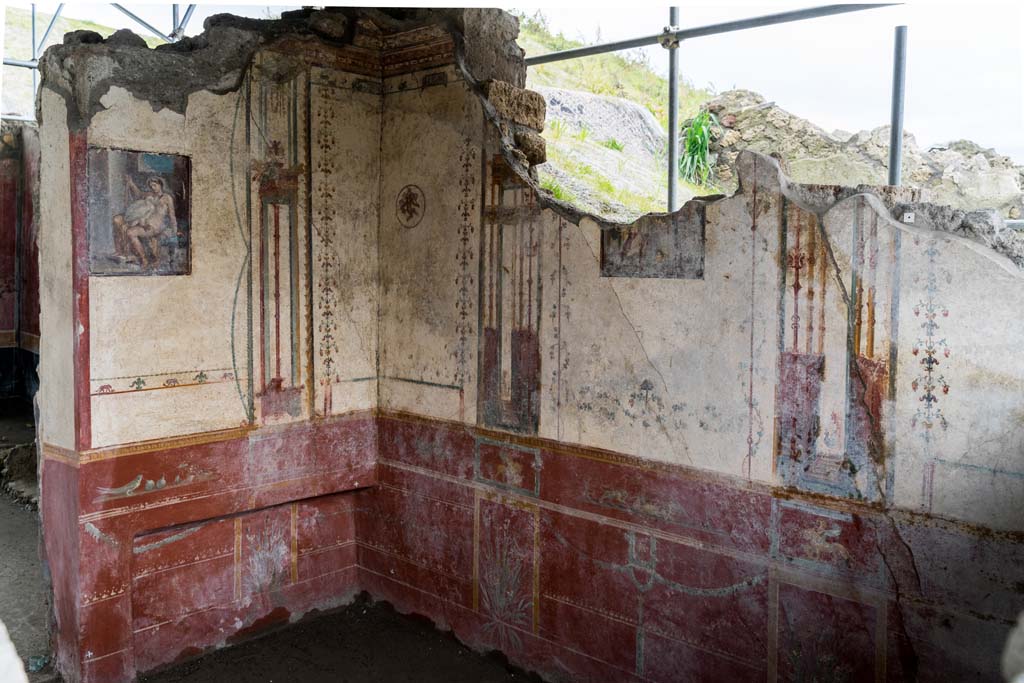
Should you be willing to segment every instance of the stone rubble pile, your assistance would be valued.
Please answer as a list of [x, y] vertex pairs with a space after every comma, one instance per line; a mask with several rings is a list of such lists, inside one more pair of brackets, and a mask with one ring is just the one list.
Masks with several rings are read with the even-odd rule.
[[[791, 179], [802, 183], [824, 183], [849, 186], [885, 184], [888, 173], [889, 126], [884, 126], [853, 134], [842, 131], [829, 132], [779, 107], [759, 94], [748, 90], [730, 90], [711, 100], [706, 106], [722, 124], [712, 143], [718, 185], [728, 193], [735, 189], [736, 175], [733, 166], [739, 151], [748, 149], [770, 155], [780, 160]], [[966, 211], [992, 208], [1004, 218], [1019, 219], [1024, 213], [1024, 166], [1018, 166], [1009, 158], [964, 139], [926, 149], [919, 148], [913, 135], [904, 133], [903, 180], [905, 184], [923, 189], [928, 201]]]

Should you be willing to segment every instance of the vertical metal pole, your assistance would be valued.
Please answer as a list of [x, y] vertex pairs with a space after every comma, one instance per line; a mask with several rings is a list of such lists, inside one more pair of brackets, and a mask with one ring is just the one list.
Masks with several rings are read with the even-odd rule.
[[[34, 63], [38, 57], [38, 47], [36, 35], [36, 4], [32, 2], [31, 9], [31, 59]], [[32, 67], [32, 86], [33, 102], [35, 97], [37, 88], [37, 76], [38, 72], [36, 67]]]
[[[668, 135], [669, 139], [668, 160], [668, 195], [667, 208], [670, 213], [677, 208], [678, 180], [679, 140], [678, 119], [678, 46], [669, 46], [669, 70]], [[679, 7], [670, 7], [670, 25], [675, 31], [678, 27]]]
[[172, 4], [172, 29], [169, 35], [172, 38], [176, 40], [177, 38], [177, 33], [179, 25], [179, 4]]
[[905, 81], [907, 26], [897, 26], [895, 29], [892, 92], [888, 184], [896, 186], [901, 184]]

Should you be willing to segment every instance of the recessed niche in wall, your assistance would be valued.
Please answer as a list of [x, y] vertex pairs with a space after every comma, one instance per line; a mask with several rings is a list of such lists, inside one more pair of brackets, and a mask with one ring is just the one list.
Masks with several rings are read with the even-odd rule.
[[90, 147], [88, 154], [88, 211], [90, 275], [188, 275], [191, 267], [190, 210], [190, 158], [179, 155]]

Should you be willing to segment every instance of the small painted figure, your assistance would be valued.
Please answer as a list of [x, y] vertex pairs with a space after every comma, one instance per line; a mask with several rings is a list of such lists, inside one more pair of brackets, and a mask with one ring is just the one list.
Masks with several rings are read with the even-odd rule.
[[147, 181], [147, 190], [142, 190], [136, 186], [130, 175], [125, 174], [125, 185], [128, 196], [133, 199], [122, 215], [118, 214], [113, 217], [116, 253], [130, 260], [137, 260], [144, 270], [151, 268], [160, 263], [162, 253], [161, 248], [161, 237], [165, 235], [179, 237], [177, 220], [175, 214], [173, 197], [167, 191], [163, 179], [158, 176], [152, 176]]

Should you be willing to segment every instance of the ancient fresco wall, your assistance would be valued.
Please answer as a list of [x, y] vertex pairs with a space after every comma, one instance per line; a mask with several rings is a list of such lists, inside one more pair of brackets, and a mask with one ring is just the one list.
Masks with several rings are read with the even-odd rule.
[[[435, 306], [435, 299], [459, 301], [460, 273], [438, 274], [451, 259], [476, 258], [476, 414], [452, 415], [433, 388], [409, 386], [401, 403], [381, 402], [378, 487], [356, 517], [361, 585], [407, 610], [425, 613], [481, 650], [494, 648], [556, 680], [694, 680], [726, 675], [731, 680], [799, 680], [827, 675], [854, 680], [996, 679], [999, 647], [1022, 601], [1013, 570], [1022, 553], [1019, 512], [1021, 373], [1011, 348], [1024, 334], [1011, 306], [1024, 292], [1024, 276], [1003, 258], [962, 237], [900, 224], [889, 215], [893, 196], [791, 185], [769, 158], [746, 154], [740, 161], [742, 190], [733, 197], [708, 199], [686, 207], [678, 217], [619, 227], [548, 208], [500, 149], [496, 133], [484, 128], [476, 252], [461, 250], [462, 232], [429, 235], [429, 260], [410, 255], [407, 245], [381, 239], [382, 274], [399, 273], [409, 282], [430, 283], [431, 299], [416, 307], [383, 297], [384, 321], [399, 307], [402, 329], [430, 329], [430, 335], [381, 332], [385, 349], [400, 349], [424, 371], [446, 372], [446, 361], [423, 365], [464, 333], [458, 307]], [[990, 311], [999, 316], [995, 335], [976, 332]], [[1002, 293], [990, 308], [975, 306], [985, 290]], [[443, 161], [453, 199], [465, 191]], [[960, 337], [969, 350], [959, 359], [949, 341]], [[963, 383], [970, 402], [958, 402], [954, 384]], [[439, 103], [445, 121], [456, 103]], [[955, 273], [972, 283], [957, 289]]]
[[940, 516], [967, 520], [983, 526], [1018, 532], [1024, 529], [1024, 512], [1012, 502], [1024, 495], [1024, 429], [1024, 362], [1018, 349], [1024, 330], [1018, 307], [1024, 293], [1020, 270], [973, 243], [926, 231], [905, 232], [902, 241], [902, 270], [899, 298], [899, 365], [896, 372], [897, 398], [894, 417], [895, 449], [894, 498], [899, 505]]
[[16, 279], [16, 267], [20, 204], [21, 153], [20, 133], [5, 125], [0, 132], [0, 227], [0, 271], [3, 275], [0, 281], [0, 349], [9, 349], [16, 345], [16, 325], [18, 289]]
[[[376, 191], [380, 96], [353, 89], [359, 77], [324, 68], [298, 69], [278, 52], [259, 53], [245, 88], [226, 97], [197, 92], [185, 117], [165, 110], [158, 113], [116, 88], [106, 100], [109, 109], [95, 118], [88, 132], [90, 152], [101, 159], [103, 169], [90, 169], [90, 193], [140, 194], [135, 185], [154, 175], [115, 173], [114, 166], [167, 163], [166, 176], [177, 191], [177, 237], [172, 241], [180, 262], [168, 263], [166, 243], [152, 250], [144, 234], [135, 239], [144, 245], [135, 258], [131, 244], [119, 251], [116, 244], [93, 245], [90, 306], [92, 441], [94, 447], [235, 427], [242, 424], [290, 421], [371, 408], [376, 400], [375, 204], [354, 201]], [[106, 224], [114, 210], [92, 198], [90, 223]]]
[[37, 387], [36, 369], [39, 347], [38, 224], [35, 205], [38, 197], [39, 167], [39, 140], [37, 127], [30, 124], [5, 120], [0, 131], [0, 274], [0, 394], [31, 397]]
[[[544, 373], [542, 436], [760, 480], [771, 478], [771, 411], [776, 365], [775, 344], [779, 317], [761, 313], [775, 306], [774, 288], [778, 280], [778, 196], [763, 193], [755, 200], [737, 197], [706, 205], [702, 213], [706, 238], [702, 278], [602, 278], [600, 257], [619, 245], [603, 244], [601, 227], [587, 218], [577, 224], [551, 217], [558, 236], [549, 247], [559, 288], [552, 292], [558, 312], [547, 330], [544, 348], [562, 352], [558, 370]], [[644, 237], [633, 232], [619, 242], [623, 247]]]
[[481, 194], [483, 114], [478, 99], [471, 93], [460, 71], [452, 66], [385, 78], [384, 125], [381, 152], [381, 204], [380, 245], [381, 321], [380, 408], [473, 422], [476, 411], [476, 369], [477, 263]]
[[[1023, 369], [1014, 352], [1024, 332], [1015, 310], [1024, 278], [1009, 262], [961, 236], [899, 224], [888, 214], [893, 194], [793, 185], [762, 155], [740, 157], [741, 190], [628, 226], [611, 225], [555, 204], [530, 182], [529, 167], [543, 161], [543, 100], [506, 82], [477, 82], [445, 18], [414, 27], [371, 13], [348, 33], [346, 15], [302, 10], [300, 23], [273, 24], [274, 44], [253, 52], [235, 87], [194, 89], [182, 107], [156, 106], [144, 88], [107, 87], [86, 126], [80, 117], [89, 97], [61, 99], [62, 75], [47, 68], [43, 92], [43, 386], [44, 524], [55, 583], [61, 668], [68, 680], [116, 681], [344, 600], [359, 589], [431, 618], [477, 648], [503, 650], [514, 662], [554, 680], [797, 680], [829, 675], [850, 680], [992, 679], [1000, 640], [1020, 606]], [[324, 30], [353, 42], [330, 48]], [[89, 165], [95, 149], [107, 150], [104, 163]]]
[[[541, 208], [534, 191], [500, 156], [493, 134], [483, 144], [477, 237], [466, 250], [459, 231], [426, 235], [429, 258], [411, 255], [404, 242], [382, 240], [383, 305], [385, 354], [417, 364], [419, 378], [448, 376], [453, 343], [462, 349], [465, 289], [477, 314], [476, 415], [444, 408], [443, 389], [410, 383], [404, 400], [380, 406], [614, 451], [834, 497], [923, 511], [1011, 532], [1024, 527], [1012, 501], [1020, 492], [1022, 374], [1011, 348], [1024, 331], [1010, 309], [1024, 286], [1020, 271], [1007, 260], [964, 238], [897, 223], [880, 198], [866, 194], [838, 199], [831, 189], [792, 186], [771, 161], [751, 154], [740, 160], [745, 186], [737, 196], [696, 201], [683, 209], [678, 222], [615, 227]], [[449, 158], [442, 161], [450, 202], [426, 202], [453, 225], [461, 218], [452, 202], [465, 193]], [[985, 334], [976, 301], [987, 291], [1003, 292], [984, 313], [998, 316], [997, 334]], [[463, 94], [438, 90], [437, 112], [446, 121]], [[475, 259], [476, 286], [444, 265]], [[449, 330], [439, 339], [417, 333], [411, 349], [397, 329]], [[951, 340], [964, 339], [966, 357], [958, 358]], [[701, 252], [689, 264], [672, 249]], [[396, 289], [395, 276], [425, 286]], [[408, 183], [397, 179], [384, 186], [397, 192]], [[975, 400], [959, 401], [953, 382]], [[953, 288], [958, 275], [971, 284]], [[962, 323], [950, 316], [962, 308]]]
[[293, 49], [256, 51], [237, 88], [226, 93], [193, 92], [183, 113], [153, 106], [122, 87], [111, 87], [100, 100], [105, 108], [84, 125], [76, 123], [52, 82], [41, 98], [44, 156], [48, 163], [43, 190], [44, 389], [40, 397], [46, 554], [54, 577], [59, 667], [68, 680], [115, 682], [313, 611], [341, 605], [355, 594], [354, 490], [374, 484], [376, 451], [377, 261], [381, 78], [340, 68], [338, 55], [328, 52], [299, 58]]
[[[230, 339], [236, 334], [246, 337], [244, 299], [236, 315], [234, 282], [246, 259], [246, 244], [238, 229], [234, 201], [247, 190], [234, 168], [246, 169], [249, 162], [243, 136], [233, 140], [231, 124], [240, 98], [196, 94], [186, 117], [166, 110], [157, 112], [116, 87], [104, 98], [108, 109], [95, 117], [86, 134], [89, 153], [89, 226], [93, 230], [88, 320], [90, 356], [88, 379], [91, 411], [91, 447], [98, 447], [234, 427], [247, 423], [247, 412], [237, 393], [248, 393], [245, 356], [235, 360]], [[189, 273], [157, 270], [167, 265], [168, 240], [178, 249], [177, 237], [136, 238], [156, 266], [148, 266], [123, 254], [109, 254], [117, 247], [101, 250], [96, 232], [112, 221], [98, 194], [130, 194], [125, 185], [134, 177], [163, 177], [146, 165], [150, 154], [160, 160], [188, 159], [191, 164], [168, 164], [164, 176], [172, 177], [179, 193], [190, 187], [198, 190], [174, 199], [191, 210], [191, 240], [181, 248], [191, 250]], [[111, 160], [101, 167], [94, 161], [101, 155]], [[106, 277], [116, 266], [123, 275]], [[118, 150], [149, 153], [123, 155]], [[134, 200], [144, 205], [153, 198]]]
[[316, 415], [332, 415], [372, 407], [377, 405], [378, 307], [378, 272], [377, 237], [380, 218], [379, 190], [382, 99], [379, 80], [316, 67], [311, 72], [310, 124], [312, 128], [310, 158], [314, 212], [312, 218], [313, 285], [311, 295], [313, 302], [312, 339]]
[[407, 611], [427, 615], [478, 650], [498, 649], [549, 680], [609, 681], [775, 680], [997, 680], [1000, 647], [1021, 604], [1016, 567], [1024, 556], [1020, 537], [977, 530], [937, 518], [779, 491], [773, 487], [615, 453], [412, 416], [384, 416], [380, 421], [379, 486], [356, 509], [359, 586]]

